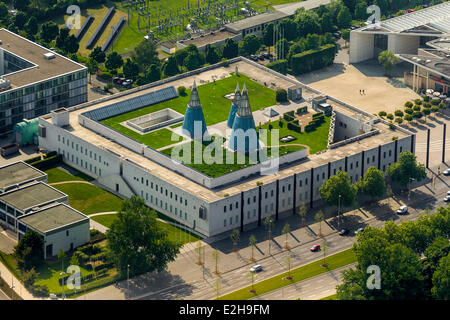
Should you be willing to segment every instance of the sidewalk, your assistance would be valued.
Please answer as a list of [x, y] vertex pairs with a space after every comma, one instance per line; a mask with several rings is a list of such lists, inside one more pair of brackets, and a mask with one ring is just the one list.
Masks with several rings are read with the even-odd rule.
[[0, 263], [0, 274], [1, 276], [11, 288], [14, 284], [14, 290], [19, 296], [25, 300], [40, 300], [37, 298], [33, 297], [33, 296], [15, 277], [6, 267], [2, 262], [1, 260]]

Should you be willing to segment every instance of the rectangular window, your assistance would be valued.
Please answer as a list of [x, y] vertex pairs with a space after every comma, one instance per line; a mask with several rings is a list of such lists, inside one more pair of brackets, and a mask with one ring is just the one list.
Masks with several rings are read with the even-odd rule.
[[226, 227], [226, 219], [224, 219], [224, 227]]
[[228, 207], [224, 206], [224, 213], [227, 212], [227, 208]]

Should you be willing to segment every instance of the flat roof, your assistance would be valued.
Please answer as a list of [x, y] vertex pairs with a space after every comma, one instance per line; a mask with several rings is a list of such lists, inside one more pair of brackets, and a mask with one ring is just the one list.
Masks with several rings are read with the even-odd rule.
[[[225, 194], [232, 195], [255, 188], [257, 180], [267, 184], [282, 178], [289, 177], [296, 173], [302, 172], [329, 162], [359, 153], [363, 151], [372, 149], [376, 146], [391, 142], [393, 137], [402, 138], [410, 135], [398, 130], [392, 130], [386, 125], [382, 123], [376, 123], [373, 129], [380, 130], [379, 134], [333, 149], [329, 149], [317, 154], [309, 155], [307, 159], [297, 164], [280, 168], [279, 172], [273, 175], [251, 177], [220, 189], [210, 189], [191, 180], [137, 153], [133, 152], [117, 143], [94, 132], [84, 127], [79, 123], [78, 116], [82, 113], [123, 101], [171, 86], [177, 87], [188, 83], [192, 83], [194, 79], [199, 83], [205, 79], [210, 79], [212, 74], [219, 77], [229, 75], [237, 65], [241, 73], [245, 74], [261, 84], [265, 81], [269, 82], [276, 82], [277, 87], [288, 88], [295, 84], [303, 85], [299, 82], [294, 80], [288, 81], [251, 64], [245, 60], [232, 63], [227, 67], [220, 67], [184, 78], [170, 81], [160, 85], [147, 88], [138, 91], [111, 97], [99, 100], [98, 103], [92, 102], [70, 108], [70, 133], [85, 141], [112, 153], [128, 159], [137, 164], [153, 175], [162, 180], [169, 181], [173, 186], [185, 191], [206, 202], [213, 202], [223, 199]], [[327, 102], [337, 110], [356, 119], [361, 113], [329, 99]], [[320, 94], [303, 87], [303, 98], [307, 101]], [[51, 115], [45, 115], [40, 118], [52, 124]], [[363, 115], [364, 119], [369, 118]]]
[[44, 177], [47, 175], [39, 170], [23, 162], [17, 162], [12, 164], [4, 166], [0, 168], [0, 189], [3, 189], [15, 185], [24, 183], [33, 180]]
[[273, 12], [268, 12], [249, 17], [232, 23], [226, 24], [225, 27], [230, 30], [237, 33], [249, 28], [282, 19], [290, 16], [280, 11], [271, 11]]
[[61, 203], [54, 206], [47, 208], [43, 210], [28, 214], [19, 218], [20, 222], [40, 232], [45, 233], [69, 225], [85, 220], [89, 221], [89, 217], [68, 206]]
[[65, 194], [42, 182], [38, 182], [38, 183], [8, 192], [0, 196], [0, 200], [6, 203], [10, 206], [20, 210], [21, 211], [48, 203], [54, 201], [56, 201], [66, 196]]
[[[86, 67], [67, 58], [57, 53], [43, 47], [27, 39], [9, 31], [3, 28], [0, 31], [0, 41], [1, 39], [0, 49], [3, 49], [36, 65], [37, 66], [10, 74], [4, 75], [4, 78], [10, 80], [12, 89], [48, 79], [79, 70], [87, 69]], [[49, 60], [43, 57], [47, 53], [55, 53], [55, 58]], [[2, 92], [8, 92], [6, 90]]]
[[450, 32], [450, 2], [445, 2], [440, 4], [419, 10], [396, 17], [382, 21], [377, 25], [370, 25], [353, 31], [375, 31], [386, 30], [387, 32], [402, 33], [436, 34], [437, 35]]
[[200, 36], [193, 39], [183, 40], [183, 44], [185, 45], [194, 44], [198, 47], [199, 47], [212, 43], [225, 40], [236, 36], [236, 34], [226, 30], [222, 30], [220, 31], [215, 31], [214, 34], [209, 33], [203, 36], [204, 37]]
[[418, 66], [426, 69], [431, 72], [450, 80], [450, 58], [442, 57], [423, 56], [419, 55], [401, 54], [397, 54], [397, 58], [398, 57], [403, 60]]
[[317, 8], [322, 5], [326, 5], [332, 2], [330, 1], [332, 0], [305, 0], [307, 1], [302, 1], [294, 3], [290, 3], [286, 4], [278, 5], [273, 6], [274, 9], [280, 12], [282, 12], [286, 14], [291, 16], [295, 14], [296, 10], [303, 8], [306, 10], [309, 10]]

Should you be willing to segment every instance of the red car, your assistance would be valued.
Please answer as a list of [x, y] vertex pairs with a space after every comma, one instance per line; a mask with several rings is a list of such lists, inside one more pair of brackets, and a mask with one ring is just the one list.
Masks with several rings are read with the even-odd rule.
[[310, 249], [311, 252], [315, 252], [320, 250], [320, 245], [318, 244], [314, 244], [316, 245], [313, 245]]

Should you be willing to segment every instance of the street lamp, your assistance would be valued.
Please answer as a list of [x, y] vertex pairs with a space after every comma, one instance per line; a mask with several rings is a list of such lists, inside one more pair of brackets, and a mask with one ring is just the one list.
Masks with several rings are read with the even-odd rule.
[[130, 265], [128, 263], [127, 268], [127, 289], [129, 292], [129, 269]]
[[339, 193], [338, 202], [338, 229], [340, 229], [340, 206], [341, 196]]
[[60, 274], [62, 277], [62, 297], [63, 301], [65, 297], [64, 286], [64, 277], [66, 274], [63, 270]]
[[411, 182], [414, 181], [415, 181], [415, 179], [410, 177], [409, 179], [409, 183], [408, 198], [408, 202], [410, 199], [411, 186]]

